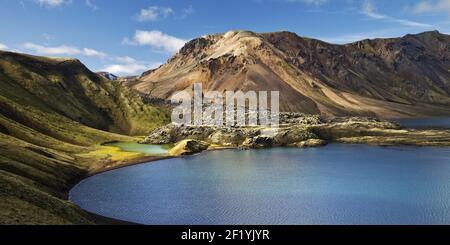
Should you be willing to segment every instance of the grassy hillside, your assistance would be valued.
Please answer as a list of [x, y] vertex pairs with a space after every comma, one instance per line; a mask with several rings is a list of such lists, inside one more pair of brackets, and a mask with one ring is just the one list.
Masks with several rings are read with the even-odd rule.
[[134, 92], [116, 82], [107, 80], [91, 72], [77, 60], [38, 57], [0, 51], [0, 224], [87, 224], [92, 223], [91, 217], [65, 199], [68, 189], [90, 170], [101, 166], [101, 156], [86, 153], [98, 150], [100, 143], [116, 140], [128, 141], [136, 139], [126, 135], [143, 135], [157, 126], [165, 123], [168, 117], [164, 110], [145, 104]]
[[[108, 80], [88, 70], [82, 63], [74, 59], [60, 59], [30, 56], [16, 53], [0, 52], [0, 95], [2, 108], [11, 101], [23, 106], [32, 106], [38, 110], [46, 112], [53, 112], [90, 127], [113, 132], [134, 135], [144, 134], [166, 119], [165, 114], [153, 107], [146, 105], [129, 89], [116, 82]], [[15, 113], [6, 109], [2, 109], [3, 113]]]

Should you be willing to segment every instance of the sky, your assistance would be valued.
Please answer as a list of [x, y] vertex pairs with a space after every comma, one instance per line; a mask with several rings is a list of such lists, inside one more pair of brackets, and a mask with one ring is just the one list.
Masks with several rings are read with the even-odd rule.
[[207, 34], [221, 33], [231, 30], [249, 30], [257, 32], [290, 31], [302, 36], [319, 39], [332, 43], [342, 44], [368, 38], [395, 37], [432, 30], [438, 30], [443, 33], [450, 33], [450, 0], [225, 0], [60, 0], [0, 0], [0, 50], [5, 50], [47, 56], [78, 58], [93, 71], [107, 71], [121, 76], [134, 75], [161, 65], [189, 40]]

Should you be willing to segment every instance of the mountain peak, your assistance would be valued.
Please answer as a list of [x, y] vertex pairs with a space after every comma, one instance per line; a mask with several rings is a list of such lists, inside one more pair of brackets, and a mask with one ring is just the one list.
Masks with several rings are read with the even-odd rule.
[[[205, 90], [228, 91], [281, 91], [280, 110], [309, 113], [319, 113], [332, 116], [353, 115], [392, 117], [402, 117], [410, 115], [428, 115], [443, 109], [443, 105], [450, 105], [450, 87], [447, 83], [450, 79], [450, 37], [435, 31], [421, 33], [398, 38], [366, 40], [346, 45], [334, 45], [317, 40], [300, 37], [295, 33], [286, 31], [266, 33], [258, 33], [242, 30], [233, 30], [222, 34], [209, 35], [193, 40], [185, 45], [182, 50], [165, 64], [151, 73], [142, 76], [140, 80], [134, 87], [140, 91], [156, 97], [167, 98], [179, 90], [189, 90], [193, 83], [201, 82]], [[428, 105], [418, 109], [417, 104]]]
[[437, 30], [433, 30], [431, 31], [426, 31], [421, 33], [415, 34], [418, 35], [442, 35], [442, 33], [441, 33]]
[[222, 38], [212, 45], [213, 51], [209, 58], [214, 59], [226, 55], [236, 56], [245, 55], [249, 53], [249, 49], [259, 46], [263, 43], [263, 38], [257, 34], [253, 32], [247, 31], [229, 31], [222, 35]]
[[243, 37], [247, 37], [251, 36], [255, 37], [259, 35], [258, 34], [254, 32], [247, 30], [231, 30], [227, 32], [226, 31], [223, 35], [223, 38], [227, 38], [238, 37], [238, 38]]
[[437, 30], [432, 30], [434, 31], [427, 31], [415, 34], [408, 34], [403, 37], [404, 38], [412, 37], [417, 38], [437, 38], [445, 36], [447, 36], [447, 35], [442, 33]]
[[115, 75], [109, 72], [105, 72], [102, 71], [98, 72], [97, 73], [97, 74], [111, 81], [115, 81], [118, 80], [118, 77]]
[[185, 59], [190, 57], [196, 60], [208, 60], [217, 59], [221, 57], [237, 57], [243, 55], [249, 55], [250, 51], [260, 46], [265, 42], [263, 37], [261, 35], [254, 32], [243, 30], [232, 30], [227, 32], [219, 34], [207, 35], [191, 40], [182, 47], [177, 55], [173, 57], [169, 62], [179, 58]]

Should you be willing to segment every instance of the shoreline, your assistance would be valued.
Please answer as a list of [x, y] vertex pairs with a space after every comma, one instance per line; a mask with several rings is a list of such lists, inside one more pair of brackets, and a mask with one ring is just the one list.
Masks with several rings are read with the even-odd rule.
[[[144, 157], [140, 157], [135, 159], [128, 160], [119, 164], [115, 166], [102, 168], [98, 170], [91, 171], [74, 184], [70, 188], [67, 193], [67, 200], [78, 207], [89, 216], [94, 223], [93, 225], [146, 225], [142, 224], [113, 218], [94, 213], [83, 209], [69, 199], [69, 194], [70, 190], [84, 180], [93, 176], [118, 169], [141, 164], [152, 163], [164, 160], [179, 158], [184, 156], [169, 156], [161, 157], [149, 156]], [[372, 147], [382, 147], [380, 148], [389, 147], [417, 147], [421, 148], [425, 147], [440, 148], [450, 148], [449, 146], [444, 147], [442, 146], [428, 146], [406, 145], [399, 144], [395, 145], [377, 145], [356, 143], [330, 142], [330, 144], [351, 145], [364, 145]], [[206, 150], [200, 153], [195, 154], [191, 156], [194, 156], [209, 152], [225, 150], [240, 150], [236, 147], [227, 147], [225, 148], [215, 148]], [[293, 148], [291, 147], [282, 147], [285, 148]]]
[[[89, 171], [83, 176], [75, 181], [65, 193], [65, 199], [74, 205], [75, 205], [89, 216], [89, 217], [96, 223], [92, 225], [145, 225], [137, 223], [126, 221], [104, 216], [88, 211], [82, 208], [75, 203], [70, 200], [70, 192], [73, 188], [84, 180], [91, 177], [107, 172], [123, 168], [142, 164], [151, 163], [159, 161], [177, 158], [184, 157], [182, 156], [144, 156], [124, 161], [120, 161], [115, 165], [108, 167], [104, 167], [97, 169]], [[239, 150], [239, 147], [218, 147], [206, 150], [200, 153], [194, 154], [193, 156], [205, 153], [206, 152], [218, 151], [227, 150]]]
[[[418, 130], [406, 128], [390, 129], [377, 128], [381, 131], [381, 134], [363, 133], [360, 135], [345, 135], [349, 137], [323, 137], [328, 139], [325, 141], [330, 144], [339, 144], [350, 145], [354, 144], [363, 145], [383, 147], [394, 146], [417, 147], [429, 147], [450, 148], [450, 130]], [[65, 194], [65, 199], [78, 207], [90, 216], [95, 225], [142, 225], [136, 223], [119, 220], [92, 213], [83, 209], [76, 204], [70, 201], [69, 194], [74, 187], [84, 180], [93, 176], [110, 171], [140, 164], [149, 163], [176, 158], [183, 157], [183, 155], [174, 156], [166, 155], [161, 156], [142, 156], [127, 160], [117, 161], [113, 161], [102, 167], [88, 171], [81, 177], [76, 179]], [[240, 146], [227, 146], [225, 147], [215, 146], [194, 155], [212, 151], [231, 150], [239, 150]], [[425, 144], [428, 135], [421, 135], [422, 133], [429, 134], [434, 138], [436, 133], [446, 134], [441, 139], [433, 142], [435, 144]], [[368, 127], [366, 132], [370, 132], [370, 128], [378, 129], [375, 127]], [[413, 140], [419, 136], [419, 141]], [[274, 148], [272, 147], [263, 147], [266, 148]], [[333, 127], [331, 131], [335, 131]], [[348, 128], [343, 131], [348, 131]], [[282, 147], [289, 147], [287, 146], [279, 146]]]
[[143, 225], [137, 223], [126, 221], [104, 216], [90, 212], [82, 208], [78, 205], [70, 200], [70, 191], [77, 185], [86, 179], [102, 173], [131, 166], [136, 165], [170, 159], [175, 157], [167, 156], [145, 156], [141, 157], [138, 157], [134, 159], [112, 163], [113, 166], [109, 166], [89, 171], [84, 175], [79, 178], [75, 179], [68, 189], [64, 192], [64, 199], [77, 207], [88, 215], [94, 223], [93, 225]]
[[[183, 156], [143, 156], [124, 161], [112, 162], [111, 164], [112, 166], [101, 167], [101, 168], [89, 171], [79, 179], [74, 180], [74, 183], [70, 185], [70, 188], [66, 191], [64, 196], [65, 200], [75, 205], [88, 215], [88, 216], [96, 223], [92, 225], [144, 225], [142, 224], [136, 223], [117, 219], [109, 217], [104, 216], [90, 212], [80, 207], [75, 203], [70, 200], [70, 192], [73, 188], [84, 180], [91, 177], [107, 172], [127, 167], [154, 162], [171, 159], [182, 157]], [[237, 147], [220, 147], [218, 148], [209, 149], [203, 152], [197, 154], [201, 154], [205, 152], [225, 150], [238, 149]]]
[[175, 158], [176, 157], [170, 156], [141, 156], [143, 157], [138, 157], [136, 158], [123, 161], [119, 161], [118, 163], [113, 163], [112, 162], [113, 166], [108, 166], [93, 170], [87, 172], [87, 175], [82, 179], [84, 179], [103, 173], [114, 170], [136, 165], [147, 163], [164, 160]]

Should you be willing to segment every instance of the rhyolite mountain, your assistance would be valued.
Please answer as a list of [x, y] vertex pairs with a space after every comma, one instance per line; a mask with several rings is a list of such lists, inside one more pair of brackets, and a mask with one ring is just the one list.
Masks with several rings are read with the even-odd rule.
[[179, 90], [190, 90], [193, 83], [202, 82], [204, 90], [231, 91], [240, 90], [247, 91], [252, 90], [259, 91], [276, 90], [280, 91], [281, 111], [303, 112], [328, 116], [361, 115], [388, 118], [450, 115], [450, 36], [435, 31], [406, 36], [399, 38], [366, 40], [344, 45], [336, 45], [313, 39], [301, 37], [291, 32], [257, 33], [246, 31], [231, 31], [223, 34], [208, 35], [190, 41], [166, 63], [157, 69], [146, 72], [137, 81], [130, 83], [135, 89], [152, 96], [166, 99]]
[[66, 194], [70, 187], [90, 170], [105, 163], [107, 156], [101, 155], [101, 159], [84, 155], [97, 149], [102, 143], [117, 140], [126, 141], [135, 140], [127, 135], [145, 135], [154, 128], [168, 122], [168, 113], [163, 109], [145, 103], [136, 92], [116, 81], [111, 81], [90, 71], [79, 61], [75, 59], [40, 57], [0, 51], [0, 224], [84, 224], [93, 223], [92, 217], [68, 201]]

